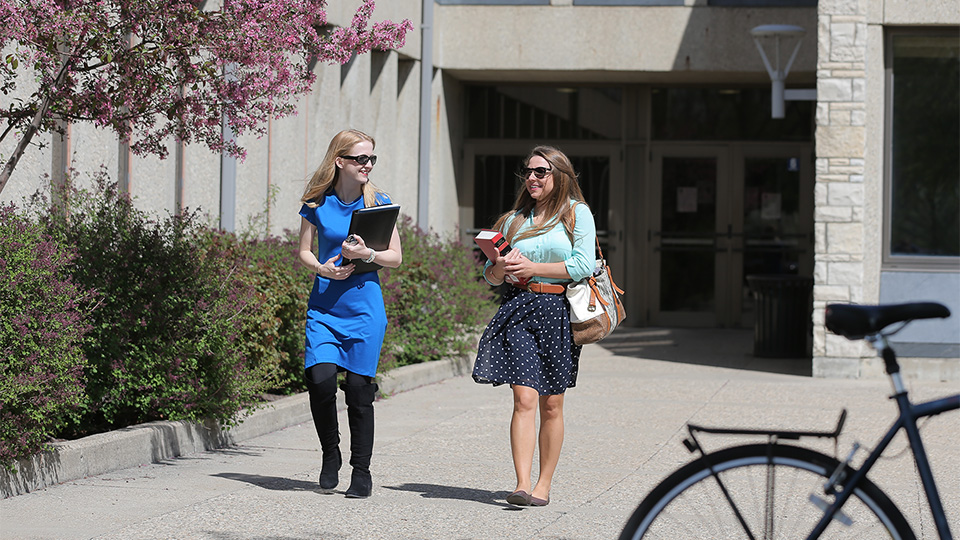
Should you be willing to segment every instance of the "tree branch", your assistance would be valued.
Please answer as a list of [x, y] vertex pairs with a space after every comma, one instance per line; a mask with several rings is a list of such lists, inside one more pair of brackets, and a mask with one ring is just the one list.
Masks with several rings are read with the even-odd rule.
[[[39, 130], [41, 126], [45, 115], [52, 101], [49, 90], [45, 95], [34, 117], [11, 156], [0, 173], [0, 192], [2, 192], [19, 160], [29, 144], [32, 138]], [[71, 55], [66, 55], [63, 60], [60, 69], [56, 78], [51, 85], [51, 89], [59, 86], [65, 78], [71, 61]]]
[[8, 125], [7, 127], [0, 136], [0, 142], [18, 125], [21, 120], [27, 118], [33, 114], [34, 107], [25, 107], [18, 111], [12, 111], [9, 113], [4, 115], [3, 117], [8, 118]]

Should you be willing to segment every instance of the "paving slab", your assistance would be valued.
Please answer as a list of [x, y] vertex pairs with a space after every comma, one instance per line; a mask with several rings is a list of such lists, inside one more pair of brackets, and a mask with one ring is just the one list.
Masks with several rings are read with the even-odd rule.
[[[312, 423], [305, 421], [222, 448], [96, 475], [0, 500], [0, 539], [370, 539], [615, 539], [633, 509], [655, 484], [691, 457], [681, 444], [687, 421], [713, 425], [824, 429], [832, 427], [842, 406], [851, 410], [840, 444], [842, 452], [855, 440], [871, 445], [888, 426], [894, 412], [887, 380], [830, 380], [810, 378], [802, 366], [752, 358], [750, 333], [734, 331], [688, 331], [652, 329], [585, 347], [577, 387], [568, 391], [565, 403], [566, 436], [549, 507], [511, 507], [504, 500], [514, 482], [508, 435], [511, 406], [510, 388], [475, 384], [469, 376], [453, 373], [446, 380], [390, 395], [376, 403], [377, 435], [373, 464], [374, 494], [367, 500], [347, 499], [342, 495], [349, 481], [349, 466], [343, 468], [338, 494], [315, 493], [321, 457]], [[955, 533], [960, 532], [959, 413], [933, 417], [922, 430]], [[921, 539], [936, 538], [909, 452], [882, 461], [870, 475], [901, 507]], [[909, 382], [917, 400], [957, 393], [957, 383]], [[348, 459], [349, 439], [345, 411], [340, 414], [343, 450]], [[906, 442], [899, 436], [889, 454], [898, 454]], [[832, 443], [820, 449], [833, 454]]]

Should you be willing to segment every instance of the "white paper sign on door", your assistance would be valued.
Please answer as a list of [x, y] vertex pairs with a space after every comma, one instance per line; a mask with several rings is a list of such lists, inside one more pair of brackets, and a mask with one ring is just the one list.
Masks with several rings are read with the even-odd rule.
[[761, 198], [761, 219], [766, 220], [779, 220], [781, 217], [781, 207], [782, 197], [781, 193], [762, 193]]
[[697, 213], [697, 187], [679, 187], [677, 190], [677, 213]]

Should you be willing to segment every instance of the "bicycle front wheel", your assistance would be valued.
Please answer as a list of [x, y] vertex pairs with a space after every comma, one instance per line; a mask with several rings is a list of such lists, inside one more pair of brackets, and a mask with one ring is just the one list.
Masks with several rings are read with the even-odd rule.
[[[812, 450], [793, 446], [758, 444], [733, 447], [708, 455], [712, 469], [703, 458], [689, 463], [665, 479], [641, 503], [628, 521], [620, 540], [667, 540], [806, 539], [834, 498], [824, 493], [823, 485], [840, 464], [836, 459]], [[853, 494], [820, 538], [825, 539], [872, 539], [915, 540], [915, 536], [901, 512], [875, 484], [864, 477], [853, 490]], [[849, 478], [854, 469], [847, 467], [845, 477]], [[845, 489], [841, 480], [837, 489]]]

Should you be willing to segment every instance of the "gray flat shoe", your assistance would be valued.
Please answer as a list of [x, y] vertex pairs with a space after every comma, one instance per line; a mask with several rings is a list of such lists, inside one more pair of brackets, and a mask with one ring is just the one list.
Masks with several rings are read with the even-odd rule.
[[531, 495], [522, 490], [519, 490], [512, 493], [506, 497], [506, 502], [513, 505], [520, 506], [527, 506], [531, 504]]
[[530, 506], [547, 506], [549, 503], [549, 497], [546, 499], [542, 499], [535, 497], [531, 495], [530, 500]]

